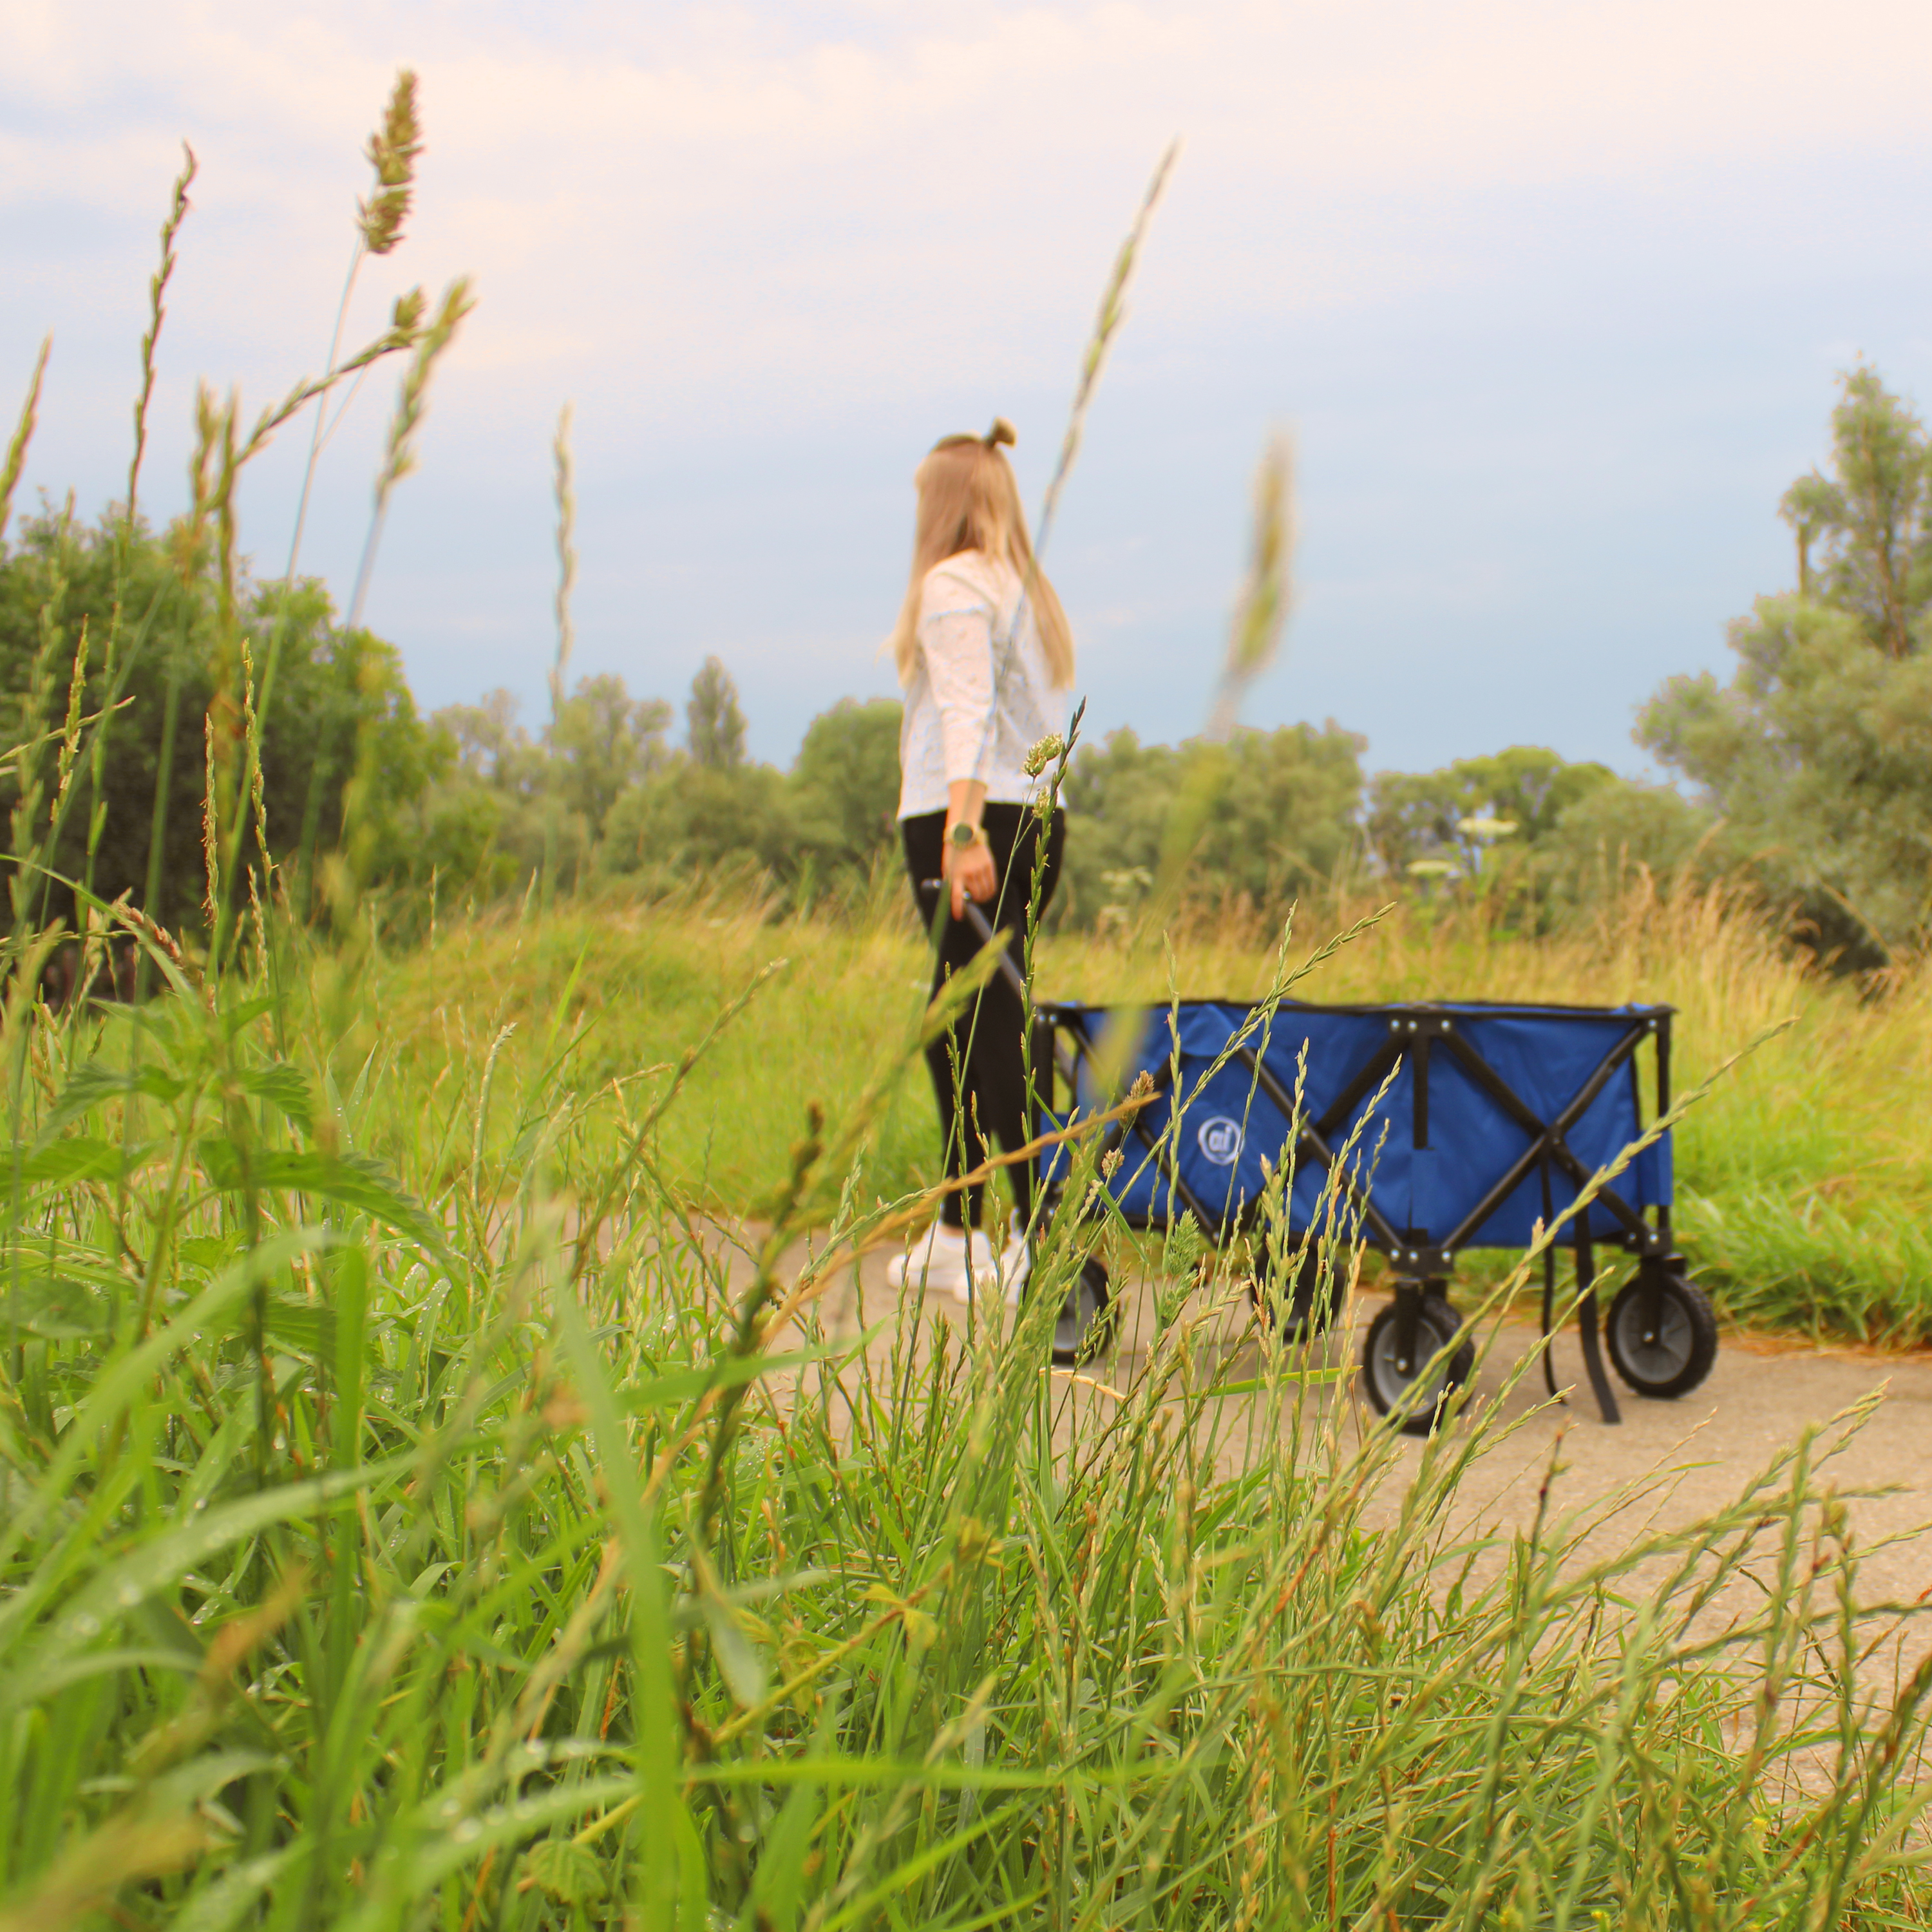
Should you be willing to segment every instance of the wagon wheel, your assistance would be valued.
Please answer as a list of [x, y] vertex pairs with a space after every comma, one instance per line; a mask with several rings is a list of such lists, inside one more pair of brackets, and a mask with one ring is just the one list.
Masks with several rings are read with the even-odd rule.
[[1376, 1413], [1387, 1416], [1409, 1396], [1418, 1378], [1426, 1371], [1430, 1383], [1400, 1425], [1406, 1433], [1426, 1435], [1433, 1430], [1453, 1390], [1466, 1382], [1474, 1366], [1474, 1346], [1465, 1342], [1444, 1357], [1441, 1352], [1455, 1342], [1462, 1326], [1460, 1316], [1440, 1294], [1425, 1294], [1420, 1297], [1415, 1316], [1414, 1352], [1406, 1358], [1402, 1348], [1398, 1306], [1392, 1303], [1379, 1311], [1371, 1324], [1363, 1348], [1363, 1383]]
[[1333, 1274], [1324, 1268], [1322, 1247], [1311, 1238], [1289, 1236], [1287, 1250], [1279, 1263], [1271, 1264], [1264, 1247], [1248, 1289], [1259, 1321], [1273, 1327], [1279, 1315], [1286, 1312], [1285, 1340], [1298, 1342], [1326, 1331], [1330, 1325], [1341, 1289]]
[[1638, 1394], [1656, 1399], [1670, 1399], [1694, 1388], [1704, 1381], [1713, 1365], [1718, 1347], [1717, 1322], [1707, 1297], [1680, 1274], [1654, 1262], [1646, 1262], [1612, 1301], [1606, 1325], [1609, 1353], [1619, 1376]]
[[1114, 1326], [1107, 1269], [1097, 1258], [1089, 1257], [1065, 1298], [1054, 1322], [1052, 1347], [1052, 1360], [1061, 1366], [1074, 1366], [1102, 1352], [1110, 1342]]

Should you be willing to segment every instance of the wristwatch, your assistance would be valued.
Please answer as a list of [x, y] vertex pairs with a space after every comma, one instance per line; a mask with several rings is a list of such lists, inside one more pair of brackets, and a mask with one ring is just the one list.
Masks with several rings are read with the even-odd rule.
[[982, 827], [961, 819], [952, 824], [949, 834], [950, 842], [956, 850], [962, 851], [975, 844], [984, 842], [984, 836]]

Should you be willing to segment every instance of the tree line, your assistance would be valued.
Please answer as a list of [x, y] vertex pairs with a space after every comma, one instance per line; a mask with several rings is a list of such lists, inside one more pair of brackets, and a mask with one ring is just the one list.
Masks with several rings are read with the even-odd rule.
[[[1332, 722], [1238, 731], [1226, 746], [1148, 744], [1124, 728], [1076, 750], [1065, 790], [1073, 827], [1060, 916], [1082, 926], [1130, 919], [1153, 884], [1177, 800], [1207, 782], [1214, 801], [1188, 872], [1192, 891], [1268, 908], [1349, 874], [1429, 899], [1484, 896], [1507, 917], [1539, 926], [1586, 914], [1635, 868], [1738, 880], [1840, 960], [1876, 965], [1920, 942], [1932, 879], [1932, 440], [1908, 406], [1864, 367], [1843, 377], [1826, 464], [1792, 484], [1780, 509], [1793, 536], [1796, 588], [1762, 597], [1730, 628], [1734, 673], [1672, 679], [1638, 711], [1635, 738], [1681, 784], [1648, 785], [1526, 746], [1423, 772], [1364, 772], [1364, 740]], [[272, 661], [273, 686], [244, 694], [260, 713], [268, 847], [296, 909], [313, 912], [333, 881], [448, 904], [624, 880], [640, 892], [734, 869], [802, 900], [852, 890], [896, 858], [898, 706], [845, 698], [814, 719], [788, 771], [751, 760], [740, 694], [716, 658], [698, 673], [682, 714], [609, 674], [581, 679], [532, 730], [508, 692], [422, 715], [391, 644], [341, 623], [323, 585], [242, 582], [238, 617], [251, 678]], [[64, 819], [54, 868], [110, 898], [125, 892], [166, 925], [194, 926], [202, 892], [202, 720], [222, 699], [213, 564], [181, 554], [182, 534], [44, 507], [0, 555], [0, 683], [14, 709], [14, 742], [58, 738], [64, 720], [108, 705], [106, 754], [60, 781], [86, 790]], [[0, 803], [18, 818], [24, 806], [18, 760], [0, 770]], [[98, 640], [119, 634], [133, 645], [117, 666]]]

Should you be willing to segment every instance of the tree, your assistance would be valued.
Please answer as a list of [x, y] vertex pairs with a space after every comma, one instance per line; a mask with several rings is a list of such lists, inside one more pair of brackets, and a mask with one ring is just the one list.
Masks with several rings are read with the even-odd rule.
[[1192, 878], [1208, 891], [1244, 892], [1258, 904], [1276, 906], [1313, 883], [1328, 878], [1358, 844], [1363, 740], [1330, 720], [1319, 729], [1306, 724], [1238, 731], [1226, 746], [1196, 739], [1177, 747], [1144, 745], [1126, 728], [1076, 753], [1064, 793], [1070, 814], [1068, 916], [1084, 921], [1136, 904], [1158, 874], [1174, 808], [1186, 788], [1207, 784], [1214, 802], [1192, 862]]
[[694, 679], [687, 706], [687, 748], [692, 763], [699, 767], [728, 770], [744, 763], [746, 724], [734, 682], [716, 656], [709, 656]]
[[1932, 446], [1917, 417], [1863, 368], [1844, 376], [1832, 418], [1829, 474], [1814, 471], [1787, 492], [1781, 511], [1797, 534], [1797, 591], [1763, 597], [1729, 629], [1738, 666], [1727, 686], [1708, 674], [1672, 679], [1642, 709], [1636, 735], [1660, 760], [1689, 778], [1725, 822], [1720, 837], [1725, 859], [1746, 869], [1828, 950], [1851, 964], [1878, 964], [1924, 931], [1932, 904]]
[[[98, 798], [88, 758], [77, 765], [54, 867], [110, 899], [126, 891], [164, 924], [195, 923], [204, 888], [201, 818], [206, 770], [203, 722], [213, 704], [238, 728], [245, 694], [232, 651], [221, 646], [212, 556], [189, 552], [178, 528], [162, 538], [110, 513], [92, 528], [45, 509], [0, 554], [0, 688], [10, 706], [10, 742], [60, 729], [83, 635], [84, 710], [99, 711], [108, 694], [107, 641], [116, 639], [112, 678], [125, 704], [107, 720]], [[408, 868], [407, 811], [436, 776], [446, 742], [418, 718], [394, 648], [365, 630], [346, 631], [320, 583], [256, 584], [243, 576], [236, 620], [249, 642], [262, 719], [264, 800], [271, 850], [278, 862], [298, 871], [323, 851], [350, 848], [364, 878], [391, 876]], [[0, 812], [11, 811], [20, 798], [18, 767], [0, 780]], [[158, 897], [147, 902], [152, 844], [158, 858]], [[51, 812], [50, 784], [36, 814]]]
[[532, 789], [541, 761], [534, 758], [528, 734], [517, 720], [521, 701], [507, 689], [498, 688], [486, 693], [478, 705], [449, 705], [431, 714], [431, 726], [447, 733], [452, 742], [454, 765], [460, 772], [482, 784], [500, 790], [523, 792]]
[[[1307, 723], [1236, 732], [1226, 747], [1227, 776], [1199, 856], [1202, 865], [1261, 904], [1281, 903], [1312, 884], [1329, 879], [1360, 844], [1357, 824], [1362, 794], [1360, 756], [1366, 740], [1329, 719], [1319, 730]], [[1199, 758], [1208, 748], [1189, 748], [1191, 757]]]
[[1061, 917], [1082, 925], [1132, 911], [1151, 889], [1161, 862], [1165, 835], [1182, 782], [1182, 754], [1172, 746], [1143, 744], [1130, 727], [1110, 732], [1100, 744], [1079, 746], [1069, 765], [1063, 795], [1070, 821], [1064, 859], [1066, 882], [1058, 908]]
[[1525, 850], [1546, 842], [1568, 811], [1614, 776], [1607, 766], [1593, 762], [1569, 763], [1546, 747], [1515, 746], [1495, 754], [1460, 760], [1433, 772], [1378, 772], [1371, 783], [1367, 825], [1369, 839], [1381, 863], [1390, 873], [1400, 875], [1415, 863], [1446, 863], [1466, 875], [1480, 871], [1485, 856], [1506, 838], [1511, 850]]
[[1832, 474], [1827, 477], [1815, 469], [1788, 490], [1780, 509], [1796, 536], [1798, 596], [1854, 617], [1867, 644], [1894, 659], [1915, 655], [1925, 646], [1928, 607], [1932, 602], [1932, 475], [1925, 430], [1910, 409], [1887, 392], [1875, 372], [1862, 366], [1841, 378], [1841, 398], [1832, 416]]
[[747, 865], [788, 884], [812, 873], [821, 880], [864, 874], [896, 844], [899, 706], [893, 701], [846, 699], [812, 720], [790, 773], [746, 760], [709, 766], [686, 754], [673, 754], [647, 778], [622, 794], [609, 814], [597, 862], [604, 872], [652, 879]]
[[1615, 901], [1633, 874], [1640, 871], [1665, 884], [1680, 876], [1706, 851], [1716, 820], [1712, 812], [1688, 800], [1672, 787], [1612, 777], [1594, 786], [1564, 811], [1556, 824], [1532, 851], [1532, 866], [1544, 904], [1559, 917]]
[[807, 856], [821, 873], [866, 872], [881, 855], [891, 853], [897, 844], [896, 815], [900, 788], [898, 746], [902, 707], [894, 700], [860, 702], [848, 697], [815, 718], [808, 727], [789, 778], [794, 827], [801, 856]]
[[[547, 737], [552, 760], [551, 783], [567, 807], [583, 816], [592, 841], [601, 838], [610, 809], [622, 792], [662, 766], [667, 755], [662, 738], [670, 722], [670, 707], [662, 700], [631, 698], [620, 676], [608, 674], [580, 680], [573, 694], [559, 706]], [[736, 720], [741, 755], [743, 720]]]
[[1704, 848], [1713, 815], [1670, 788], [1626, 780], [1595, 761], [1568, 762], [1546, 747], [1517, 746], [1424, 773], [1379, 772], [1372, 782], [1366, 830], [1378, 865], [1392, 879], [1414, 875], [1436, 888], [1480, 892], [1491, 908], [1535, 930], [1587, 910], [1616, 896], [1634, 870], [1664, 878], [1676, 874]]
[[608, 674], [580, 680], [536, 742], [518, 722], [519, 700], [506, 690], [490, 692], [478, 706], [451, 705], [434, 713], [430, 723], [452, 745], [449, 775], [424, 806], [417, 874], [425, 878], [433, 865], [456, 891], [489, 895], [521, 888], [548, 864], [554, 884], [568, 887], [595, 864], [617, 802], [667, 767], [670, 758], [663, 742], [671, 710], [662, 699], [632, 698], [621, 676]]
[[680, 754], [652, 778], [623, 793], [610, 814], [598, 864], [609, 874], [640, 875], [648, 880], [736, 868], [776, 872], [784, 869], [796, 847], [788, 835], [783, 776], [767, 765], [746, 763], [726, 766], [701, 766]]
[[745, 865], [765, 870], [778, 869], [792, 846], [783, 806], [784, 777], [772, 768], [746, 761], [746, 722], [734, 682], [716, 657], [710, 657], [694, 678], [686, 709], [688, 748], [620, 794], [608, 811], [596, 862], [606, 872], [656, 878]]

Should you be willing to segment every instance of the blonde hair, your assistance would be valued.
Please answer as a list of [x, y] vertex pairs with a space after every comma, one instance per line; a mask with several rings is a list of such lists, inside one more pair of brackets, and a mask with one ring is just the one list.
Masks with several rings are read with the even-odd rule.
[[918, 627], [924, 579], [933, 566], [964, 551], [976, 550], [1009, 562], [1018, 574], [1034, 614], [1054, 689], [1068, 689], [1075, 680], [1074, 652], [1070, 629], [1058, 597], [1034, 560], [1016, 478], [1000, 446], [1016, 442], [1015, 431], [1004, 418], [997, 418], [986, 436], [949, 436], [937, 443], [914, 474], [919, 496], [909, 590], [889, 641], [902, 687], [910, 682], [916, 662]]

